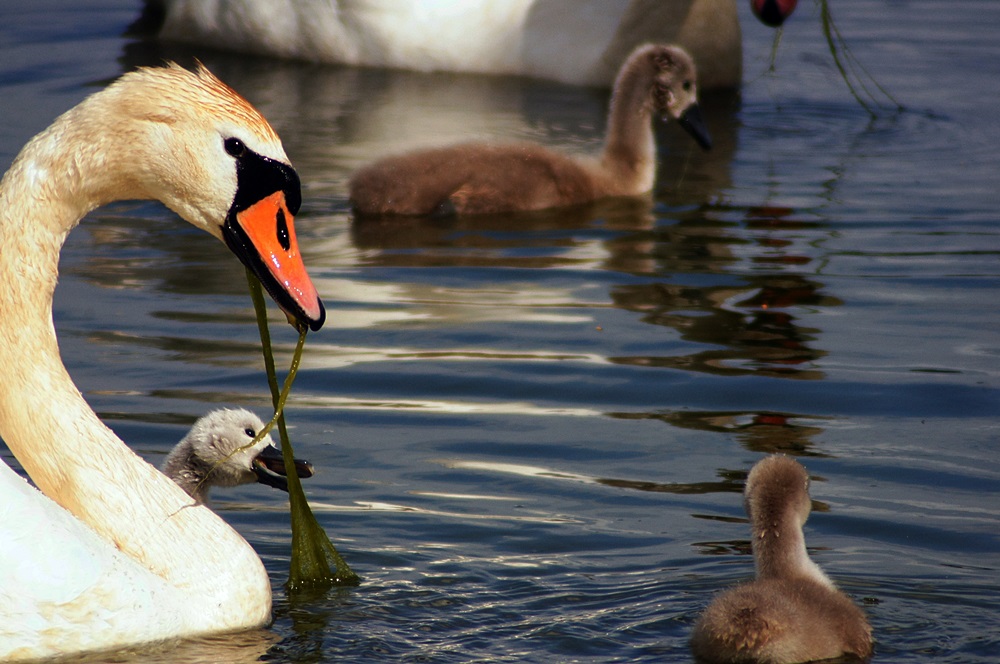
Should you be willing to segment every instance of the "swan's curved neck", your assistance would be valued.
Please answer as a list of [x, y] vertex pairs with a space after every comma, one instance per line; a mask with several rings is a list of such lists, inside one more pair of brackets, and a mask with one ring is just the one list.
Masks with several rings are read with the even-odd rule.
[[656, 156], [655, 136], [651, 124], [650, 91], [655, 73], [651, 63], [641, 61], [628, 63], [616, 81], [611, 100], [606, 137], [601, 161], [603, 168], [619, 182], [622, 189], [620, 195], [634, 195], [646, 192], [652, 188], [655, 176]]
[[[52, 302], [61, 247], [68, 233], [88, 211], [111, 200], [143, 197], [125, 174], [137, 164], [121, 163], [130, 148], [102, 139], [95, 144], [93, 132], [102, 121], [87, 114], [87, 101], [64, 115], [24, 148], [0, 183], [0, 329], [0, 435], [40, 490], [126, 553], [174, 585], [191, 591], [191, 602], [204, 603], [206, 629], [244, 626], [250, 620], [265, 622], [270, 609], [270, 588], [261, 562], [248, 544], [208, 508], [191, 506], [192, 500], [168, 479], [136, 455], [104, 425], [82, 397], [62, 363], [52, 317]], [[232, 615], [234, 588], [242, 608], [257, 607], [255, 616]], [[191, 540], [211, 543], [211, 552], [180, 543]]]

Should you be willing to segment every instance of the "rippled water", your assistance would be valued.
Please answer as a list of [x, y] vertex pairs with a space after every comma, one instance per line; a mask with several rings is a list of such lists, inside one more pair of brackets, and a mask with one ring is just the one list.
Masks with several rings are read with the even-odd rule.
[[[305, 201], [296, 226], [312, 274], [330, 310], [329, 325], [311, 338], [290, 411], [296, 450], [319, 469], [306, 488], [319, 518], [364, 584], [290, 605], [282, 589], [288, 570], [289, 534], [284, 496], [256, 486], [216, 495], [216, 507], [262, 555], [275, 585], [275, 623], [268, 631], [139, 651], [129, 661], [600, 661], [690, 661], [686, 642], [693, 620], [715, 592], [753, 574], [740, 493], [747, 469], [765, 452], [799, 455], [813, 476], [814, 514], [806, 528], [811, 554], [865, 608], [877, 635], [877, 662], [995, 662], [1000, 654], [1000, 462], [997, 454], [1000, 359], [996, 308], [1000, 293], [996, 93], [1000, 72], [1000, 3], [980, 1], [841, 0], [831, 9], [856, 58], [906, 109], [870, 116], [852, 99], [834, 67], [812, 2], [802, 4], [784, 31], [774, 72], [768, 72], [772, 33], [752, 21], [743, 3], [746, 84], [741, 95], [710, 95], [703, 100], [717, 148], [704, 154], [674, 126], [661, 131], [663, 165], [654, 199], [514, 218], [354, 225], [346, 201], [346, 179], [354, 168], [383, 153], [461, 138], [525, 138], [576, 151], [596, 150], [603, 127], [604, 92], [534, 81], [321, 67], [170, 48], [121, 35], [140, 7], [124, 0], [19, 3], [3, 0], [0, 27], [0, 160], [5, 168], [23, 143], [76, 101], [133, 65], [196, 55], [261, 108], [282, 136], [303, 180]], [[156, 464], [196, 417], [217, 404], [249, 405], [264, 414], [268, 402], [242, 269], [225, 249], [152, 203], [121, 203], [92, 214], [66, 243], [55, 315], [66, 362], [90, 403], [140, 453]], [[274, 330], [284, 363], [295, 339], [280, 327]]]

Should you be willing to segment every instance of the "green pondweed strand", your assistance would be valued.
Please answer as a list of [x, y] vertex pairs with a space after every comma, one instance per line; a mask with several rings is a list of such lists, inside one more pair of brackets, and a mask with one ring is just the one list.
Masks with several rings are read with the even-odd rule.
[[[874, 118], [878, 115], [875, 110], [879, 103], [877, 93], [881, 93], [897, 112], [904, 107], [884, 88], [877, 82], [860, 61], [855, 58], [846, 41], [834, 23], [827, 0], [817, 0], [820, 10], [822, 30], [835, 64], [851, 94], [860, 105]], [[852, 79], [858, 83], [852, 83]]]
[[[888, 106], [895, 113], [905, 108], [881, 85], [852, 53], [845, 39], [834, 22], [828, 0], [816, 0], [823, 34], [834, 63], [849, 92], [871, 117], [878, 117], [877, 109], [884, 109]], [[784, 30], [783, 26], [776, 29], [770, 52], [770, 61], [768, 72], [775, 72], [777, 54]]]
[[290, 593], [324, 591], [335, 586], [357, 585], [361, 580], [342, 558], [313, 514], [304, 493], [294, 465], [294, 455], [285, 423], [283, 411], [285, 401], [299, 365], [307, 331], [306, 326], [298, 325], [299, 337], [289, 372], [285, 379], [283, 388], [279, 393], [272, 351], [263, 289], [254, 275], [247, 269], [248, 283], [259, 327], [265, 366], [275, 414], [272, 422], [262, 431], [267, 432], [274, 421], [277, 425], [286, 469], [290, 507], [292, 539], [291, 565], [286, 590]]

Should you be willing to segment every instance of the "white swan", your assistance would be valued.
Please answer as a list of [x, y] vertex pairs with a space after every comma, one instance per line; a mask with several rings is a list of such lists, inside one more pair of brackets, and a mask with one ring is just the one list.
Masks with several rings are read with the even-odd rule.
[[699, 618], [692, 632], [691, 647], [698, 661], [719, 664], [791, 664], [831, 659], [848, 655], [867, 661], [872, 651], [871, 629], [863, 611], [841, 592], [808, 555], [802, 530], [812, 508], [808, 490], [809, 478], [804, 468], [792, 458], [776, 455], [762, 459], [750, 470], [745, 487], [745, 507], [751, 523], [752, 545], [757, 575], [756, 580], [730, 589], [717, 597]]
[[223, 240], [251, 267], [287, 314], [317, 329], [326, 315], [299, 255], [292, 219], [300, 204], [300, 185], [275, 132], [253, 107], [204, 69], [193, 73], [172, 65], [130, 73], [71, 109], [26, 145], [0, 183], [0, 435], [40, 490], [35, 490], [2, 462], [0, 472], [0, 660], [6, 661], [115, 647], [180, 636], [238, 630], [262, 625], [270, 619], [271, 593], [267, 572], [249, 544], [210, 509], [195, 505], [177, 485], [141, 459], [104, 426], [76, 388], [61, 361], [52, 316], [52, 298], [57, 278], [59, 253], [66, 236], [88, 211], [116, 199], [158, 199], [196, 226]]
[[211, 45], [218, 48], [324, 62], [411, 69], [525, 75], [576, 84], [610, 86], [622, 62], [637, 47], [646, 43], [673, 43], [684, 47], [695, 59], [703, 89], [740, 86], [742, 71], [741, 35], [735, 0], [147, 0], [147, 12], [162, 16], [159, 35], [165, 39]]
[[[265, 425], [256, 414], [245, 409], [216, 409], [197, 420], [188, 433], [167, 455], [161, 465], [161, 471], [199, 503], [206, 503], [211, 487], [230, 487], [256, 482], [287, 491], [286, 471], [282, 454], [274, 445], [269, 433], [252, 445], [253, 439]], [[296, 474], [301, 478], [312, 477], [314, 468], [306, 461], [295, 459]]]

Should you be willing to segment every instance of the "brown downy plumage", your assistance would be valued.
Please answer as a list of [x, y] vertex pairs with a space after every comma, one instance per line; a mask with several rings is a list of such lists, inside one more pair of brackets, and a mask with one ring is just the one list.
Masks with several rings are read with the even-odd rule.
[[531, 143], [505, 144], [468, 143], [387, 157], [361, 169], [350, 179], [350, 199], [357, 216], [473, 214], [536, 210], [583, 204], [603, 197], [640, 195], [652, 189], [656, 167], [656, 148], [651, 117], [674, 118], [707, 150], [711, 143], [697, 104], [696, 69], [689, 55], [679, 47], [656, 45], [638, 48], [622, 66], [614, 87], [605, 145], [600, 159], [574, 158]]
[[751, 522], [752, 542], [757, 579], [728, 590], [716, 598], [698, 620], [693, 631], [691, 647], [698, 661], [717, 663], [746, 663], [791, 664], [851, 655], [867, 661], [872, 651], [871, 629], [863, 612], [845, 595], [839, 591], [807, 554], [802, 528], [811, 510], [807, 472], [796, 460], [782, 456], [770, 456], [758, 462], [750, 472], [745, 486], [745, 506]]

